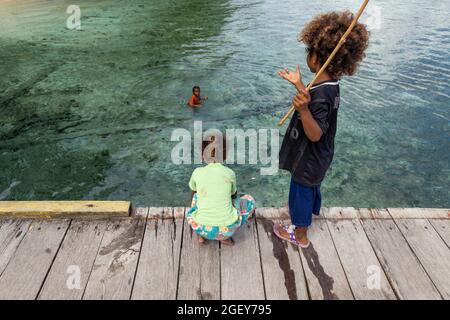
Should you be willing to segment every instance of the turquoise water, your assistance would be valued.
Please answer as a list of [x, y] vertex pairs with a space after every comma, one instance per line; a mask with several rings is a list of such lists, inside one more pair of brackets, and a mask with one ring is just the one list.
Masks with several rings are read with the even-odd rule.
[[[296, 41], [298, 30], [314, 15], [327, 10], [358, 9], [358, 1], [326, 1], [315, 2], [262, 0], [258, 1], [157, 0], [151, 1], [77, 1], [82, 13], [80, 31], [66, 29], [67, 7], [73, 1], [0, 1], [0, 111], [0, 200], [39, 199], [129, 199], [135, 203], [159, 206], [187, 205], [189, 194], [187, 184], [194, 165], [174, 165], [169, 158], [175, 142], [170, 141], [171, 132], [178, 127], [192, 130], [194, 120], [203, 120], [203, 128], [278, 128], [277, 121], [290, 105], [293, 89], [275, 75], [278, 68], [300, 65], [307, 82], [312, 76], [306, 68], [304, 47]], [[372, 1], [362, 19], [372, 28], [370, 47], [357, 75], [341, 81], [342, 100], [339, 118], [335, 161], [323, 185], [324, 205], [372, 207], [450, 207], [450, 107], [450, 3], [446, 1], [387, 1]], [[259, 165], [234, 165], [240, 192], [252, 193], [260, 205], [284, 205], [287, 198], [289, 175], [283, 171], [274, 176], [260, 176]], [[195, 83], [211, 98], [201, 109], [191, 110], [184, 105]]]

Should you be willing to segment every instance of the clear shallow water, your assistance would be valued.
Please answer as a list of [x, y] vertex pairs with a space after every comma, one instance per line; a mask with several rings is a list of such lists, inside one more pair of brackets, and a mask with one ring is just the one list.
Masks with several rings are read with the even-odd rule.
[[[276, 122], [289, 106], [294, 89], [275, 75], [277, 69], [299, 63], [306, 81], [312, 78], [306, 67], [303, 46], [296, 41], [299, 29], [314, 15], [330, 9], [356, 11], [358, 4], [351, 0], [311, 2], [262, 0], [258, 1], [155, 0], [151, 1], [78, 1], [82, 14], [82, 31], [70, 31], [65, 28], [66, 9], [73, 1], [0, 1], [0, 111], [0, 199], [131, 199], [135, 204], [166, 205], [187, 205], [189, 194], [187, 183], [194, 165], [175, 166], [170, 160], [170, 152], [175, 143], [169, 140], [174, 128], [192, 129], [194, 120], [203, 120], [203, 128], [277, 128]], [[368, 4], [381, 12], [380, 29], [372, 30], [370, 47], [358, 75], [341, 80], [342, 103], [339, 117], [335, 161], [323, 185], [324, 205], [374, 207], [401, 206], [450, 207], [450, 110], [449, 106], [450, 90], [450, 4], [446, 1], [399, 1], [387, 0]], [[285, 171], [273, 176], [259, 176], [259, 165], [234, 165], [240, 191], [253, 194], [260, 205], [284, 205], [287, 199], [289, 176]], [[211, 98], [203, 108], [193, 111], [184, 105], [195, 83]]]

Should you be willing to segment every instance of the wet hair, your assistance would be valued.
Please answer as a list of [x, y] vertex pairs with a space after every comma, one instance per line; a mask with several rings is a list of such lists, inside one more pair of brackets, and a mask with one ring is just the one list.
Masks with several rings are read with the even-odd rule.
[[[204, 137], [202, 143], [201, 147], [202, 155], [205, 161], [208, 159], [212, 159], [212, 158], [219, 162], [223, 162], [226, 160], [227, 154], [226, 146], [227, 142], [227, 139], [225, 135], [219, 135], [217, 136], [213, 134]], [[213, 148], [211, 154], [206, 155], [204, 150], [208, 147], [207, 146], [214, 142], [215, 142], [216, 137], [222, 138], [222, 142], [221, 144], [217, 142], [218, 146], [218, 147], [222, 146], [222, 155], [221, 159], [217, 159], [216, 156], [220, 158], [220, 154], [217, 154], [216, 149], [217, 148]]]
[[199, 86], [195, 86], [192, 88], [192, 92], [194, 92], [197, 88], [200, 92], [200, 87]]
[[[304, 27], [299, 36], [298, 40], [305, 43], [308, 54], [316, 54], [318, 65], [322, 66], [328, 58], [338, 43], [340, 39], [354, 19], [354, 15], [348, 10], [343, 12], [333, 12], [322, 14], [317, 16]], [[356, 71], [360, 62], [363, 60], [369, 41], [369, 33], [365, 25], [361, 23], [357, 23], [346, 39], [346, 40], [327, 67], [326, 70], [332, 77], [338, 79], [345, 75], [353, 75]]]

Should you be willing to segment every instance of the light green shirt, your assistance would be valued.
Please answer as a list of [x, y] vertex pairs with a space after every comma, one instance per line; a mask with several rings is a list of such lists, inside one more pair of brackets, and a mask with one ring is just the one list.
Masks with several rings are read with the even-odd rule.
[[192, 215], [195, 221], [200, 224], [210, 226], [227, 226], [237, 221], [238, 217], [237, 210], [233, 207], [231, 196], [236, 193], [236, 177], [234, 172], [220, 163], [211, 163], [203, 167], [196, 168], [192, 174], [189, 184], [190, 189], [197, 192], [197, 203], [198, 209]]

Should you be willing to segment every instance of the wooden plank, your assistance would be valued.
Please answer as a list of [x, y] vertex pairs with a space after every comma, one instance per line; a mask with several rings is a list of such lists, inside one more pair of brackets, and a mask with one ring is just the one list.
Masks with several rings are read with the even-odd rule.
[[[396, 299], [395, 295], [391, 288], [367, 237], [359, 220], [355, 219], [352, 220], [342, 219], [336, 220], [327, 220], [330, 232], [351, 288], [355, 299]], [[371, 273], [375, 271], [379, 277], [379, 286], [372, 286], [371, 280], [374, 279]]]
[[449, 248], [450, 246], [450, 220], [442, 219], [430, 219], [429, 221], [436, 231], [447, 245]]
[[53, 299], [70, 300], [77, 300], [81, 299], [97, 255], [104, 232], [109, 222], [106, 220], [79, 220], [77, 221], [73, 220], [54, 262], [47, 278], [39, 295], [38, 299], [47, 300]]
[[132, 217], [136, 217], [147, 218], [149, 209], [148, 207], [135, 207], [137, 208], [133, 208], [131, 213], [130, 216]]
[[16, 251], [19, 245], [26, 233], [30, 225], [31, 221], [29, 220], [18, 220], [2, 219], [0, 222], [0, 275], [1, 275], [12, 257]]
[[131, 203], [127, 201], [0, 201], [0, 216], [22, 217], [33, 218], [81, 217], [97, 217], [120, 216], [129, 216], [131, 205]]
[[362, 221], [364, 228], [378, 258], [389, 279], [391, 285], [400, 299], [440, 299], [439, 293], [416, 257], [409, 247], [405, 239], [393, 220], [383, 219], [368, 219]]
[[[336, 219], [377, 218], [385, 219], [400, 218], [409, 218], [413, 219], [417, 218], [440, 219], [450, 219], [450, 209], [426, 208], [398, 208], [380, 209], [364, 208], [342, 207], [322, 207], [320, 216], [313, 215], [313, 219], [327, 218], [328, 219]], [[289, 219], [289, 215], [286, 207], [284, 207], [279, 209], [276, 217], [272, 211], [271, 216], [266, 218], [274, 218]], [[267, 212], [262, 209], [261, 213], [264, 218]]]
[[[163, 212], [162, 208], [150, 208], [143, 244], [132, 295], [132, 299], [145, 299], [168, 300], [176, 299], [180, 255], [183, 225], [183, 219], [163, 218], [168, 215], [173, 217], [173, 211], [171, 214]], [[160, 219], [153, 218], [160, 217]]]
[[391, 214], [392, 218], [397, 219], [450, 219], [450, 209], [430, 208], [388, 208], [389, 213]]
[[256, 208], [256, 210], [255, 214], [257, 218], [270, 219], [285, 220], [289, 220], [290, 218], [289, 214], [288, 209], [287, 207], [280, 208], [270, 207], [264, 207], [260, 208]]
[[280, 223], [287, 223], [286, 221], [263, 218], [263, 216], [268, 216], [272, 214], [267, 211], [275, 211], [272, 215], [279, 216], [278, 209], [270, 208], [258, 209], [257, 228], [260, 248], [265, 290], [267, 299], [272, 300], [308, 300], [308, 294], [302, 266], [297, 247], [288, 244], [288, 242], [281, 241], [273, 232], [273, 226], [274, 222]]
[[174, 219], [174, 211], [173, 213], [174, 208], [170, 207], [149, 207], [148, 217], [149, 221], [151, 219], [159, 220], [160, 219]]
[[138, 259], [146, 220], [139, 218], [134, 219], [130, 218], [126, 219], [115, 219], [110, 222], [106, 229], [90, 276], [83, 297], [84, 300], [101, 299], [107, 300], [118, 299], [129, 299], [131, 294]]
[[[325, 220], [319, 216], [313, 222], [308, 233], [311, 242], [311, 246], [307, 249], [299, 250], [302, 263], [308, 286], [310, 298], [315, 300], [332, 299], [353, 299], [352, 293], [332, 240]], [[279, 216], [285, 223], [289, 223], [290, 220], [283, 220], [289, 217], [286, 208], [279, 209], [286, 212], [279, 213], [273, 208], [257, 209], [257, 220], [260, 221], [260, 217], [280, 221]], [[326, 215], [328, 208], [324, 208], [321, 212], [321, 216]], [[260, 238], [261, 251], [263, 255], [263, 246], [261, 243], [261, 232], [259, 232]], [[270, 290], [267, 290], [267, 282], [265, 279], [266, 293], [268, 296]], [[264, 270], [264, 276], [266, 280], [266, 273]], [[265, 264], [263, 261], [263, 269]]]
[[446, 299], [450, 299], [450, 250], [434, 229], [428, 220], [424, 219], [398, 219], [396, 222], [399, 228], [405, 237], [410, 246], [443, 298]]
[[222, 299], [227, 300], [233, 299], [238, 300], [256, 300], [265, 299], [262, 271], [261, 267], [259, 247], [255, 222], [253, 219], [238, 229], [233, 237], [236, 245], [232, 246], [221, 245], [221, 295]]
[[358, 218], [358, 214], [356, 209], [352, 207], [331, 207], [326, 210], [324, 210], [324, 214], [325, 218], [330, 219], [354, 219]]
[[311, 300], [350, 300], [354, 299], [353, 295], [334, 245], [325, 219], [321, 219], [313, 222], [308, 231], [308, 236], [311, 243], [307, 249], [301, 249], [300, 252], [308, 285]]
[[187, 208], [181, 207], [174, 207], [173, 210], [173, 218], [176, 219], [183, 219], [184, 221], [185, 211], [186, 209], [187, 211]]
[[51, 265], [66, 231], [69, 225], [69, 220], [62, 219], [47, 221], [33, 221], [29, 229], [0, 278], [0, 300], [5, 299], [35, 299]]
[[183, 240], [182, 245], [180, 265], [178, 285], [178, 294], [177, 299], [186, 300], [207, 300], [212, 299], [216, 300], [220, 299], [220, 256], [219, 243], [216, 241], [207, 241], [203, 244], [199, 244], [197, 240], [197, 236], [190, 226], [184, 222]]
[[[265, 210], [263, 209], [276, 209], [278, 208], [261, 208], [263, 212], [263, 217], [273, 219], [290, 220], [289, 210], [287, 207], [283, 207], [276, 210], [263, 211]], [[325, 217], [325, 213], [330, 209], [322, 207], [319, 215], [313, 215], [312, 217], [313, 221], [319, 219], [324, 219]], [[275, 214], [276, 216], [273, 215]]]
[[363, 219], [392, 219], [392, 218], [387, 209], [376, 209], [378, 208], [371, 209], [363, 208], [359, 208], [357, 211], [358, 218]]

